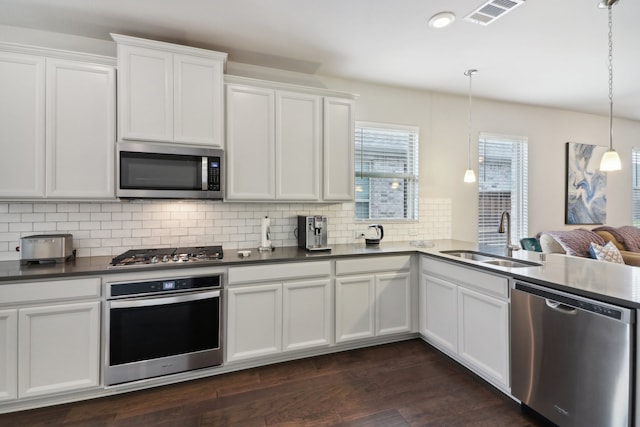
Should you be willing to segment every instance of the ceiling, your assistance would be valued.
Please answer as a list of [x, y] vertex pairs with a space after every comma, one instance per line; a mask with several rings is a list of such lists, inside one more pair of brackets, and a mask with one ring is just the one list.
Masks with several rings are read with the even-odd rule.
[[[473, 96], [608, 115], [607, 10], [597, 8], [598, 0], [528, 0], [486, 27], [462, 19], [482, 4], [483, 0], [172, 0], [1, 0], [0, 25], [23, 27], [109, 40], [109, 32], [155, 39], [228, 52], [231, 61], [421, 89], [467, 95], [469, 83], [463, 72], [472, 67], [480, 70], [473, 78]], [[640, 120], [640, 80], [633, 70], [639, 68], [640, 1], [622, 0], [613, 7], [614, 67], [614, 116]], [[439, 11], [451, 11], [458, 17], [450, 27], [438, 30], [428, 27], [428, 18]]]

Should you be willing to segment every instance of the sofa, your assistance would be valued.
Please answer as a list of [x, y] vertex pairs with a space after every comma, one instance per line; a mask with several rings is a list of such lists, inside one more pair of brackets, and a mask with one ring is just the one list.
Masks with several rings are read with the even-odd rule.
[[590, 230], [580, 228], [580, 229], [557, 231], [547, 231], [539, 233], [538, 237], [542, 251], [548, 253], [556, 253], [565, 254], [582, 257], [591, 258], [590, 247], [590, 243], [592, 242], [602, 246], [610, 241], [619, 251], [625, 264], [636, 266], [640, 266], [640, 229], [632, 226], [615, 227], [605, 226], [601, 226]]

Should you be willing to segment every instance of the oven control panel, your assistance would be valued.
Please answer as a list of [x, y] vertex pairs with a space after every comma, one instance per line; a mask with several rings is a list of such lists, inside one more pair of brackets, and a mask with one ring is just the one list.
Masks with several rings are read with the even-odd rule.
[[113, 298], [129, 296], [170, 293], [171, 292], [217, 288], [221, 287], [221, 275], [214, 275], [212, 276], [177, 278], [170, 278], [158, 280], [109, 284], [109, 297]]

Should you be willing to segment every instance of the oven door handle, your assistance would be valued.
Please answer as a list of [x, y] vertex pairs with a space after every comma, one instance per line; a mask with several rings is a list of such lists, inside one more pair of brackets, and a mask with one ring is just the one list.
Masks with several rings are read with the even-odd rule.
[[154, 306], [167, 305], [179, 303], [188, 302], [220, 297], [220, 290], [213, 290], [215, 291], [200, 292], [183, 295], [175, 295], [168, 297], [156, 297], [154, 298], [144, 297], [136, 299], [132, 299], [109, 301], [110, 309], [139, 307]]

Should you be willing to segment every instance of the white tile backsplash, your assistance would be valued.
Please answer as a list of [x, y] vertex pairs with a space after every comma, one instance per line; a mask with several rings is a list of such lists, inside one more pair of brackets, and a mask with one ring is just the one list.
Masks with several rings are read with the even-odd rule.
[[[272, 242], [277, 247], [298, 245], [294, 232], [297, 226], [297, 215], [326, 215], [329, 219], [329, 244], [356, 243], [355, 232], [366, 232], [370, 222], [354, 221], [354, 204], [248, 203], [193, 201], [148, 201], [96, 203], [39, 203], [20, 202], [0, 203], [0, 260], [12, 260], [20, 258], [15, 250], [21, 237], [33, 234], [71, 233], [78, 256], [115, 256], [129, 249], [140, 248], [206, 245], [221, 244], [225, 250], [258, 247], [260, 238], [260, 219], [266, 216], [271, 218]], [[420, 220], [408, 222], [383, 222], [386, 241], [400, 241], [442, 239], [451, 238], [452, 204], [449, 198], [422, 198], [419, 205]]]

